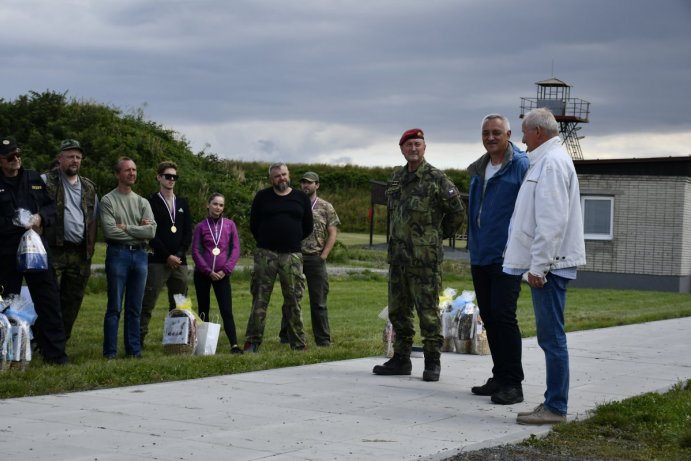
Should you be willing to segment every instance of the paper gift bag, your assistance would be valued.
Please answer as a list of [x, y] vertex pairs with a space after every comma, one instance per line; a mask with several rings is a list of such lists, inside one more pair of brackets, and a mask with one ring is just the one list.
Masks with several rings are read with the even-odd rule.
[[216, 351], [218, 341], [220, 333], [220, 323], [202, 322], [197, 327], [197, 345], [194, 352], [194, 355], [214, 355]]

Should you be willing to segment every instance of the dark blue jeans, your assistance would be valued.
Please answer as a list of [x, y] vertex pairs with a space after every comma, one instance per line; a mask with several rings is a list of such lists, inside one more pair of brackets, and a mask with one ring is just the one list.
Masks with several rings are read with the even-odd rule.
[[562, 415], [567, 415], [569, 383], [569, 360], [564, 322], [564, 315], [566, 299], [566, 289], [569, 279], [548, 273], [546, 277], [547, 282], [543, 288], [531, 288], [536, 322], [537, 342], [545, 354], [546, 368], [546, 384], [547, 388], [544, 394], [545, 399], [544, 404], [550, 411]]
[[106, 256], [106, 269], [108, 298], [106, 314], [104, 320], [104, 332], [103, 355], [107, 357], [113, 357], [117, 355], [117, 342], [119, 321], [124, 299], [125, 314], [124, 323], [124, 343], [126, 355], [137, 355], [141, 354], [140, 335], [140, 316], [148, 269], [148, 258], [145, 249], [131, 249], [127, 246], [115, 245], [108, 245]]
[[504, 386], [520, 386], [524, 378], [522, 366], [522, 339], [516, 315], [517, 301], [520, 291], [521, 275], [504, 274], [501, 263], [490, 265], [471, 265], [471, 270], [476, 297], [481, 317], [485, 326], [493, 362], [492, 374], [494, 379]]

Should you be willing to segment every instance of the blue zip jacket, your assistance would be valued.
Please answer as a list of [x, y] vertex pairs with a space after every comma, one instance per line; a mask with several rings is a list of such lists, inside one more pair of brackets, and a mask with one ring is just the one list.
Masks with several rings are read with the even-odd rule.
[[469, 190], [469, 204], [468, 245], [471, 265], [480, 265], [501, 264], [503, 260], [503, 253], [507, 242], [509, 225], [517, 195], [530, 163], [526, 154], [510, 142], [507, 152], [500, 170], [489, 180], [483, 195], [483, 187], [486, 166], [490, 160], [489, 154], [485, 154], [467, 168], [471, 178]]

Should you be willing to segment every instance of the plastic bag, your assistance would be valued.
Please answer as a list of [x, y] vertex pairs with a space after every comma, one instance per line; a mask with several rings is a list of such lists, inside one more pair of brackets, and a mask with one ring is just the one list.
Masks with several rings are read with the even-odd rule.
[[8, 295], [4, 302], [3, 313], [9, 317], [11, 316], [24, 321], [31, 326], [34, 325], [37, 318], [37, 314], [35, 310], [34, 303], [29, 299], [16, 295]]
[[219, 338], [221, 325], [219, 323], [204, 322], [197, 324], [197, 344], [194, 350], [194, 355], [214, 355], [216, 351]]
[[458, 334], [459, 339], [464, 340], [472, 340], [475, 335], [477, 323], [478, 309], [473, 303], [466, 303], [462, 311], [459, 319]]
[[205, 319], [200, 318], [197, 313], [193, 311], [192, 306], [191, 299], [182, 294], [175, 294], [173, 296], [177, 309], [188, 311], [196, 321], [198, 324], [202, 323]]
[[8, 367], [8, 363], [10, 360], [10, 353], [12, 349], [12, 342], [11, 325], [8, 319], [4, 314], [0, 313], [0, 371], [5, 371]]
[[479, 355], [489, 355], [490, 351], [486, 331], [483, 324], [481, 320], [478, 319], [475, 334], [472, 340], [471, 349], [469, 353]]
[[25, 232], [21, 238], [17, 253], [17, 272], [34, 272], [43, 271], [48, 269], [48, 256], [40, 236], [32, 228]]

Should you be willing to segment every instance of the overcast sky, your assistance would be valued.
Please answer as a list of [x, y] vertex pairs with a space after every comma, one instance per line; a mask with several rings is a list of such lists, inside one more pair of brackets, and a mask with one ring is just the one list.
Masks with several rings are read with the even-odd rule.
[[404, 163], [397, 144], [403, 130], [417, 126], [426, 132], [428, 162], [443, 168], [465, 168], [484, 151], [479, 137], [482, 116], [494, 112], [504, 113], [512, 122], [513, 140], [521, 146], [520, 97], [536, 97], [536, 82], [553, 76], [573, 85], [570, 96], [591, 102], [590, 122], [580, 130], [584, 159], [691, 155], [691, 0], [520, 0], [245, 0], [110, 0], [2, 0], [0, 7], [0, 98], [11, 100], [30, 91], [67, 91], [68, 97], [111, 105], [127, 112], [143, 110], [146, 118], [182, 134], [196, 151], [203, 150], [231, 159], [391, 166]]

